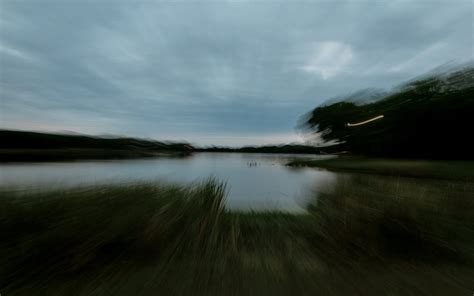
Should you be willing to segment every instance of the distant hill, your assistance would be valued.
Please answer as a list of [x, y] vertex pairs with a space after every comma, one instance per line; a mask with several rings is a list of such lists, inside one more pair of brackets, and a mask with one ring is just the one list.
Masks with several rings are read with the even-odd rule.
[[343, 101], [315, 108], [304, 120], [305, 127], [319, 133], [325, 141], [338, 141], [340, 146], [356, 154], [371, 156], [415, 158], [448, 159], [473, 159], [474, 146], [472, 138], [474, 127], [474, 67], [470, 65], [447, 73], [433, 73], [407, 83], [395, 91], [388, 94], [377, 101], [364, 104], [357, 104], [353, 101]]
[[121, 158], [134, 157], [153, 156], [159, 153], [190, 153], [194, 148], [186, 143], [169, 143], [143, 139], [120, 137], [109, 138], [80, 135], [70, 135], [21, 131], [5, 130], [0, 130], [0, 160], [4, 161], [25, 160], [71, 159], [94, 158]]
[[286, 153], [309, 154], [321, 154], [321, 149], [317, 147], [312, 146], [291, 144], [285, 145], [279, 145], [257, 146], [247, 146], [238, 148], [220, 147], [212, 146], [214, 147], [201, 148], [197, 148], [196, 151], [201, 152], [229, 152], [252, 153]]

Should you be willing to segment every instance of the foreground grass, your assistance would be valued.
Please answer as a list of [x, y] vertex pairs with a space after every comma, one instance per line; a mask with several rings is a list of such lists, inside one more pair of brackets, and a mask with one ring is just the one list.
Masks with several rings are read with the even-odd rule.
[[297, 167], [314, 167], [323, 168], [336, 171], [342, 171], [364, 173], [370, 173], [384, 175], [430, 178], [461, 180], [474, 180], [474, 161], [442, 161], [389, 159], [377, 158], [351, 157], [339, 157], [335, 158], [318, 160], [296, 159], [287, 164], [290, 166]]
[[63, 191], [24, 192], [4, 189], [0, 195], [0, 292], [8, 295], [269, 295], [470, 295], [474, 288], [474, 238], [473, 201], [474, 186], [470, 183], [447, 182], [430, 189], [416, 183], [405, 185], [407, 192], [401, 191], [385, 179], [341, 178], [336, 185], [323, 192], [309, 204], [307, 213], [296, 215], [279, 212], [232, 212], [225, 208], [225, 185], [213, 180], [190, 186], [166, 184], [138, 184], [86, 187]]

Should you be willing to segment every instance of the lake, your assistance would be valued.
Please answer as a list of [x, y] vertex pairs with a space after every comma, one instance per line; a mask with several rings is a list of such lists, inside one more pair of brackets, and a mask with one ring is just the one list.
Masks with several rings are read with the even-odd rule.
[[289, 167], [284, 165], [294, 158], [322, 159], [332, 156], [279, 154], [230, 153], [195, 153], [186, 157], [166, 157], [139, 159], [90, 161], [18, 163], [0, 163], [0, 187], [8, 190], [53, 189], [108, 184], [155, 181], [159, 182], [186, 183], [198, 182], [213, 177], [227, 183], [227, 205], [230, 209], [279, 210], [294, 212], [303, 211], [309, 203], [313, 203], [322, 194], [332, 194], [334, 190], [346, 190], [348, 195], [356, 193], [368, 196], [376, 194], [381, 198], [396, 197], [406, 197], [410, 199], [418, 199], [424, 196], [446, 196], [458, 194], [468, 197], [474, 195], [474, 186], [472, 182], [423, 178], [414, 178], [368, 174], [331, 172], [323, 169]]
[[65, 162], [11, 163], [0, 164], [0, 186], [4, 188], [13, 187], [17, 189], [32, 188], [61, 188], [109, 183], [121, 183], [141, 181], [163, 181], [183, 183], [197, 182], [210, 177], [214, 177], [227, 183], [228, 192], [227, 203], [228, 207], [234, 209], [277, 209], [291, 211], [299, 211], [303, 209], [309, 196], [314, 196], [313, 192], [315, 188], [323, 187], [334, 182], [336, 174], [328, 171], [309, 168], [293, 168], [285, 166], [288, 161], [297, 157], [310, 158], [324, 158], [328, 156], [308, 155], [273, 154], [233, 153], [196, 153], [188, 157], [170, 157], [124, 160], [85, 161]]
[[[285, 290], [277, 285], [272, 295], [289, 294], [300, 287], [330, 287], [328, 294], [341, 285], [339, 281], [349, 285], [336, 295], [352, 295], [354, 287], [360, 287], [356, 291], [386, 291], [387, 283], [397, 291], [408, 291], [406, 287], [414, 287], [416, 294], [429, 286], [428, 295], [468, 295], [474, 278], [472, 265], [474, 245], [474, 183], [461, 181], [354, 173], [329, 172], [321, 169], [287, 167], [284, 163], [295, 157], [320, 157], [269, 154], [197, 153], [185, 158], [162, 158], [127, 160], [0, 164], [0, 228], [4, 234], [0, 243], [0, 277], [10, 281], [10, 290], [18, 289], [20, 295], [33, 295], [39, 290], [45, 294], [100, 294], [105, 291], [115, 295], [123, 291], [133, 295], [138, 287], [143, 291], [161, 291], [165, 294], [191, 294], [205, 283], [222, 287], [222, 294], [249, 286], [248, 294], [261, 290], [260, 280], [273, 285], [282, 282], [289, 287]], [[162, 199], [151, 199], [156, 192], [166, 192], [170, 187], [162, 187], [163, 191], [149, 191], [154, 186], [134, 187], [123, 186], [121, 191], [101, 187], [83, 190], [66, 190], [57, 194], [35, 194], [24, 189], [51, 189], [114, 183], [166, 181], [183, 183], [200, 181], [211, 176], [227, 181], [229, 191], [227, 205], [232, 211], [221, 212], [219, 193], [201, 203], [192, 198], [204, 196], [171, 194]], [[292, 215], [277, 213], [235, 213], [235, 210], [288, 210]], [[187, 284], [187, 278], [195, 281], [185, 293], [180, 288]], [[11, 194], [12, 188], [26, 194]], [[174, 203], [167, 198], [185, 198]]]

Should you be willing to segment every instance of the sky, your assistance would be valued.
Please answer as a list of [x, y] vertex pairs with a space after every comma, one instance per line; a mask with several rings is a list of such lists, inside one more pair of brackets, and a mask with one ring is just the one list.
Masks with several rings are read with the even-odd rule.
[[226, 1], [42, 0], [0, 0], [0, 128], [43, 131], [83, 133], [97, 135], [120, 135], [168, 140], [185, 140], [197, 145], [254, 145], [300, 142], [306, 139], [297, 126], [298, 120], [313, 108], [330, 99], [368, 88], [390, 89], [404, 81], [445, 63], [469, 61], [473, 59], [473, 1], [395, 1]]

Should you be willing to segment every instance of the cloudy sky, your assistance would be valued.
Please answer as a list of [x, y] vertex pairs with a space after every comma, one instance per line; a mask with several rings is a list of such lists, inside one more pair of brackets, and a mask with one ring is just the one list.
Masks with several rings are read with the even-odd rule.
[[472, 0], [440, 1], [254, 1], [239, 2], [217, 1], [187, 2], [90, 0], [46, 0], [40, 1], [0, 0], [0, 128], [52, 131], [69, 131], [92, 134], [113, 134], [175, 140], [185, 139], [195, 144], [243, 145], [297, 141], [302, 139], [295, 128], [299, 117], [327, 99], [370, 87], [389, 88], [447, 62], [461, 62], [473, 59], [473, 4]]

